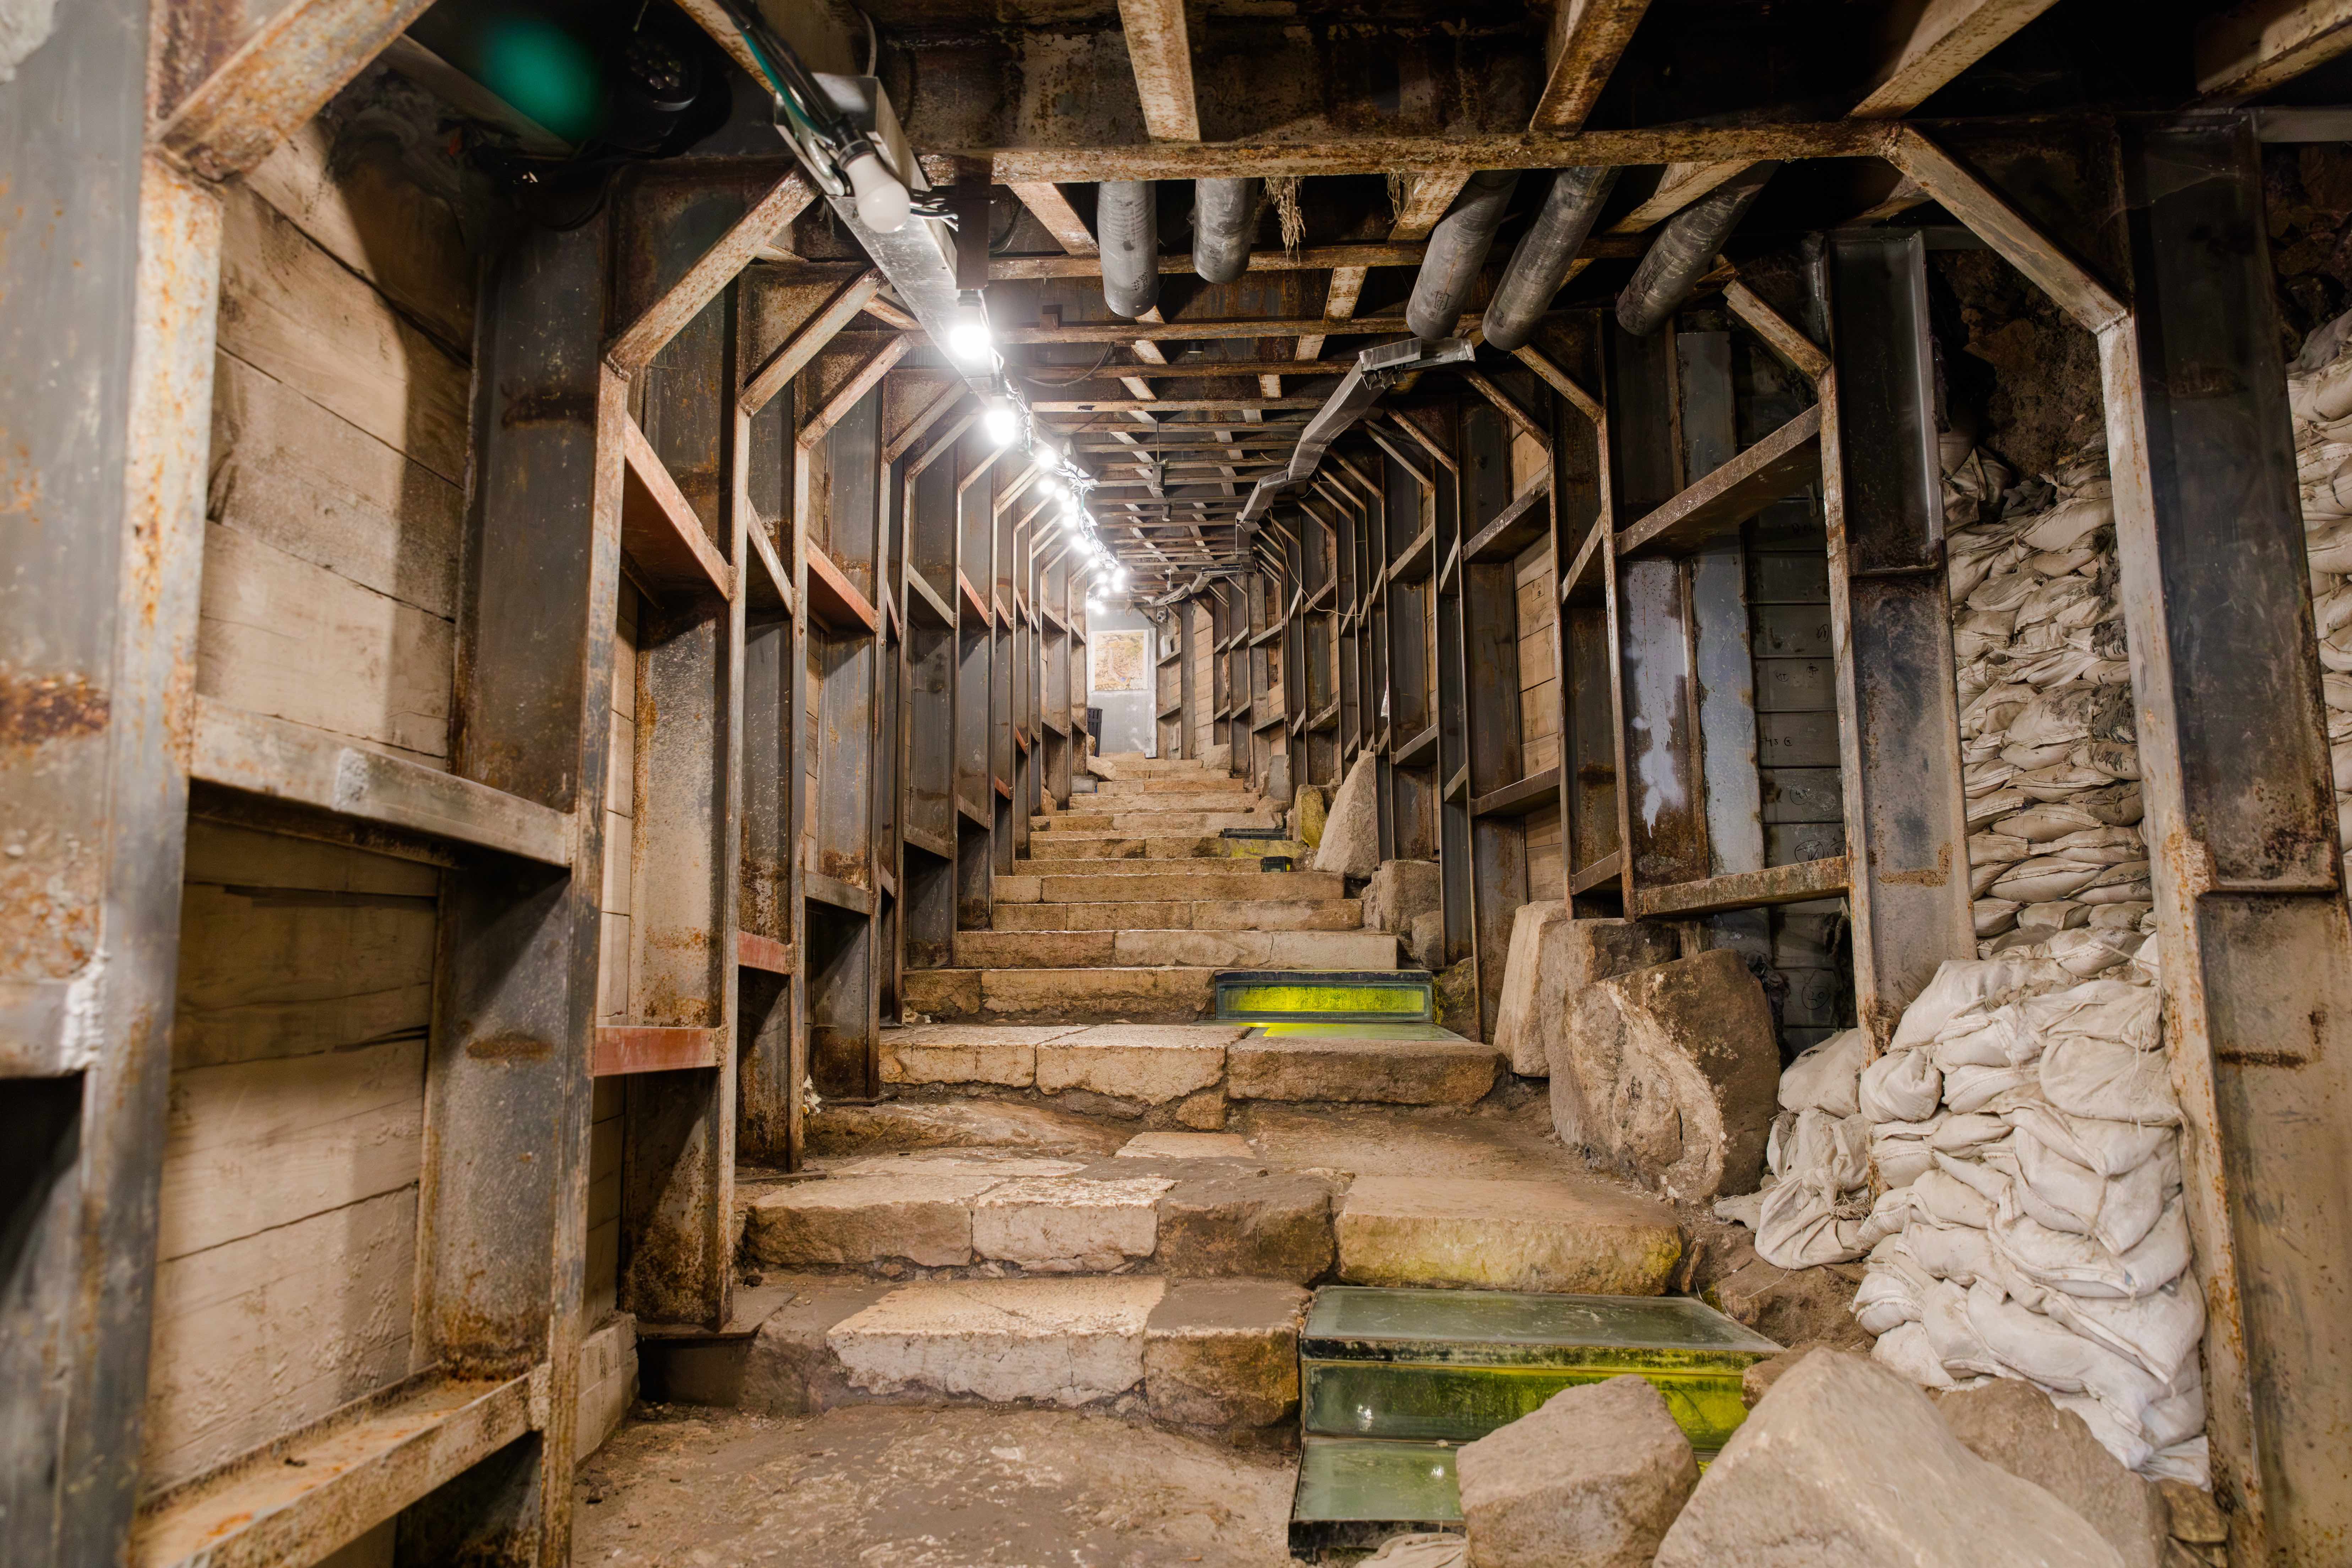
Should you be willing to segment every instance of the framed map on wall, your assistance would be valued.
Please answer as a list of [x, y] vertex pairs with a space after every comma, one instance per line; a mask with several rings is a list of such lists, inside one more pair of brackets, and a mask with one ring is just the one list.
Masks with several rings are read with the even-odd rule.
[[1139, 692], [1146, 689], [1146, 679], [1149, 672], [1148, 632], [1141, 630], [1095, 630], [1090, 638], [1093, 662], [1091, 689], [1097, 692]]

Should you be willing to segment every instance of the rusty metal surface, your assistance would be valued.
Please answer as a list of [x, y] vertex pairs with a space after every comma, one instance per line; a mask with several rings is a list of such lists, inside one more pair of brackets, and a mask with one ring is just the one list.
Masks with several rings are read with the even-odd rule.
[[149, 68], [146, 6], [99, 0], [58, 9], [54, 28], [0, 89], [0, 143], [10, 148], [7, 198], [0, 213], [0, 1124], [9, 1128], [11, 1179], [0, 1183], [0, 1223], [10, 1236], [9, 1289], [0, 1306], [0, 1508], [10, 1560], [43, 1568], [121, 1562], [134, 1499], [144, 1402], [186, 804], [187, 706], [193, 680], [219, 248], [219, 215], [210, 194], [142, 152]]
[[1943, 521], [1923, 246], [1915, 236], [1835, 240], [1829, 259], [1834, 369], [1820, 384], [1823, 495], [1847, 849], [1852, 865], [1856, 1015], [1879, 1049], [1891, 1038], [1902, 1012], [1946, 959], [1975, 955], [1953, 656], [1943, 564]]
[[670, 286], [613, 339], [606, 357], [624, 374], [635, 374], [737, 278], [752, 258], [811, 204], [816, 193], [805, 175], [796, 169], [785, 173]]
[[2123, 605], [2129, 638], [2173, 1085], [2184, 1114], [2184, 1187], [2209, 1317], [2205, 1352], [2218, 1493], [2233, 1507], [2232, 1563], [2315, 1568], [2352, 1552], [2352, 1473], [2341, 1460], [2342, 1436], [2352, 1428], [2352, 1321], [2331, 1307], [2351, 1273], [2352, 954], [2332, 813], [2303, 537], [2264, 227], [2262, 177], [2250, 123], [2235, 115], [2126, 127], [2120, 157], [2137, 310], [2100, 340]]
[[205, 177], [219, 181], [251, 169], [296, 128], [310, 118], [426, 9], [431, 0], [288, 0], [172, 111], [157, 137], [165, 151]]

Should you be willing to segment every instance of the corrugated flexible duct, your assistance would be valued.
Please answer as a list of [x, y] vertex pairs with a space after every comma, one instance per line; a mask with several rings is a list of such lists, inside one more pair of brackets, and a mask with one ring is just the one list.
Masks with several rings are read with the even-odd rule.
[[1233, 282], [1246, 270], [1257, 222], [1257, 181], [1243, 179], [1201, 179], [1195, 181], [1192, 252], [1196, 274], [1209, 283]]
[[1617, 166], [1579, 166], [1556, 172], [1536, 221], [1517, 245], [1482, 318], [1482, 331], [1486, 343], [1508, 353], [1526, 345], [1559, 291], [1618, 178]]
[[1112, 312], [1131, 321], [1155, 306], [1159, 296], [1158, 240], [1155, 187], [1152, 182], [1104, 182], [1097, 186], [1097, 226], [1100, 248], [1105, 300]]
[[1519, 179], [1517, 171], [1487, 171], [1473, 174], [1455, 202], [1432, 232], [1407, 309], [1407, 324], [1417, 338], [1433, 343], [1452, 337]]
[[1780, 164], [1768, 161], [1750, 166], [1670, 219], [1661, 230], [1619, 297], [1615, 312], [1620, 325], [1630, 333], [1645, 336], [1656, 331], [1689, 297], [1699, 279], [1713, 267], [1719, 249]]

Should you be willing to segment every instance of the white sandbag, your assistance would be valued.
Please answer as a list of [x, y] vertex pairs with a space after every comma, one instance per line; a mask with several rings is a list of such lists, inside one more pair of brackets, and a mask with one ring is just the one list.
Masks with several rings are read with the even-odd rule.
[[2052, 1229], [2032, 1219], [2016, 1205], [2013, 1196], [1998, 1209], [1986, 1235], [1992, 1252], [2027, 1279], [2055, 1290], [2074, 1295], [2109, 1299], [2143, 1297], [2179, 1278], [2189, 1265], [2190, 1246], [2181, 1204], [2173, 1203], [2137, 1247], [2118, 1254], [2094, 1238]]
[[1757, 1192], [1716, 1198], [1711, 1211], [1717, 1218], [1743, 1225], [1752, 1231], [1759, 1227], [1761, 1221], [1761, 1206], [1768, 1188]]
[[2046, 942], [2052, 961], [2074, 974], [2087, 979], [2109, 973], [2128, 962], [2139, 941], [2135, 931], [2105, 930], [2095, 917], [2101, 905], [2086, 904], [2084, 927], [2055, 932]]
[[1919, 1322], [1923, 1312], [1922, 1297], [1910, 1281], [1893, 1270], [1871, 1269], [1858, 1289], [1850, 1310], [1864, 1328], [1874, 1335], [1885, 1335], [1905, 1322]]
[[2130, 1359], [2168, 1384], [2197, 1360], [2206, 1320], [2203, 1296], [2193, 1278], [2184, 1277], [2136, 1299], [2095, 1299], [2053, 1291], [2046, 1297], [2046, 1309], [2053, 1317], [2078, 1333]]
[[1894, 1122], [1874, 1127], [1871, 1145], [1871, 1161], [1880, 1182], [1890, 1190], [1906, 1190], [1922, 1173], [1933, 1167], [1932, 1149], [1925, 1138], [1887, 1133], [1885, 1128], [1898, 1128], [1908, 1133], [1927, 1124]]
[[2031, 1065], [2020, 1068], [1965, 1067], [1945, 1073], [1945, 1103], [1953, 1112], [1965, 1114], [1994, 1104], [2001, 1096], [2037, 1080], [2037, 1067]]
[[2042, 577], [2030, 570], [2013, 566], [1987, 577], [1962, 601], [1969, 609], [1982, 613], [2015, 612], [2042, 584]]
[[1872, 1348], [1871, 1356], [1918, 1384], [1928, 1388], [1949, 1389], [1965, 1385], [1947, 1373], [1922, 1322], [1906, 1322], [1879, 1338]]
[[2011, 865], [2030, 858], [2034, 852], [2034, 847], [2029, 840], [1993, 831], [1971, 834], [1967, 842], [1971, 866]]
[[[2306, 546], [2310, 567], [2315, 570], [2338, 574], [2352, 573], [2352, 520], [2331, 521], [2322, 527], [2306, 532]], [[2021, 604], [2024, 595], [2015, 595], [2016, 601]]]
[[2097, 1215], [2091, 1235], [2119, 1256], [2136, 1247], [2158, 1224], [2166, 1209], [2178, 1199], [2183, 1187], [2177, 1140], [2156, 1157], [2132, 1171], [2105, 1181]]
[[2021, 928], [2033, 928], [2043, 933], [2043, 940], [2061, 931], [2087, 924], [2090, 906], [2078, 899], [2068, 899], [2021, 906], [2016, 924]]
[[2141, 1465], [2133, 1467], [2149, 1480], [2171, 1479], [2208, 1490], [2211, 1489], [2209, 1438], [2200, 1434], [2193, 1438], [2156, 1452]]
[[1966, 1285], [1994, 1273], [1996, 1267], [1990, 1232], [1963, 1226], [1941, 1226], [1915, 1220], [1902, 1231], [1903, 1239], [1921, 1267], [1933, 1277]]
[[1815, 1182], [1798, 1177], [1780, 1183], [1761, 1194], [1754, 1244], [1759, 1256], [1778, 1268], [1794, 1269], [1862, 1258], [1869, 1244], [1863, 1239], [1864, 1201], [1849, 1205], [1854, 1212], [1843, 1215], [1835, 1195]]
[[2316, 628], [2322, 637], [2352, 625], [2352, 583], [2343, 583], [2315, 597], [2314, 607]]
[[2352, 414], [2352, 357], [2339, 357], [2309, 371], [2289, 375], [2288, 387], [2291, 412], [2294, 420], [2317, 423], [2332, 422]]
[[2047, 1046], [2039, 1065], [2039, 1082], [2043, 1095], [2053, 1106], [2080, 1116], [2142, 1124], [2178, 1125], [2181, 1115], [2172, 1093], [2162, 1052], [2140, 1050], [2117, 1042], [2080, 1035], [2066, 1037]]
[[2096, 879], [2093, 884], [2077, 890], [2076, 900], [2095, 907], [2110, 902], [2145, 904], [2152, 900], [2152, 882], [2144, 875], [2126, 879], [2115, 879], [2112, 875]]
[[2157, 1452], [2136, 1427], [2093, 1395], [2078, 1394], [2054, 1394], [2051, 1395], [2053, 1405], [2079, 1415], [2104, 1447], [2125, 1468], [2137, 1471], [2153, 1462]]
[[1939, 1363], [1952, 1377], [2002, 1375], [2005, 1366], [1971, 1321], [1968, 1308], [1969, 1290], [1945, 1280], [1930, 1288], [1924, 1298], [1921, 1322]]
[[2038, 1060], [2042, 1044], [2023, 1025], [2014, 992], [1997, 994], [2007, 1001], [1990, 999], [1951, 1019], [1928, 1049], [1933, 1062], [1946, 1074], [1946, 1095], [1948, 1105], [1954, 1092], [1950, 1075], [1961, 1068], [2016, 1068]]
[[1874, 1123], [1898, 1121], [1923, 1121], [1934, 1114], [1942, 1097], [1942, 1079], [1923, 1046], [1919, 1048], [1895, 1048], [1869, 1064], [1859, 1077], [1858, 1110]]
[[1971, 833], [1991, 825], [2027, 805], [2030, 802], [2021, 790], [1995, 789], [1979, 795], [1970, 796], [1966, 800], [1966, 822]]
[[1977, 1113], [1946, 1115], [1931, 1125], [1927, 1143], [1935, 1152], [1956, 1157], [1973, 1154], [2012, 1135], [2013, 1126], [2001, 1116]]
[[2001, 1119], [2060, 1157], [2095, 1172], [2103, 1178], [2132, 1171], [2174, 1143], [2176, 1135], [2168, 1125], [2139, 1124], [2074, 1115], [2046, 1103], [2028, 1103], [2002, 1112]]
[[2035, 857], [2018, 864], [1990, 885], [1989, 891], [1993, 896], [2026, 903], [2048, 901], [2067, 897], [2096, 879], [2105, 868], [2103, 865], [2080, 863], [2058, 857]]
[[[2126, 978], [2091, 978], [2066, 988], [2042, 991], [2024, 997], [2017, 1004], [2026, 1028], [2042, 1038], [2045, 1047], [2074, 1037], [2089, 1037], [2123, 1044], [2137, 1051], [2154, 1052], [2161, 1044], [2160, 994], [2152, 986]], [[2079, 946], [2107, 947], [2108, 940], [2094, 935]], [[2126, 953], [2119, 950], [2110, 969], [2124, 962]], [[2054, 938], [2051, 949], [2054, 962], [2059, 949]], [[2129, 948], [2139, 945], [2126, 939]]]
[[[2093, 1394], [2136, 1426], [2143, 1424], [2147, 1408], [2168, 1393], [2165, 1384], [2134, 1363], [2074, 1332], [2054, 1319], [2016, 1304], [1989, 1282], [1979, 1281], [1962, 1296], [1970, 1328], [2000, 1368], [2016, 1373], [2051, 1391]], [[1925, 1316], [1933, 1337], [1936, 1297], [1931, 1295]]]
[[1815, 1110], [1838, 1118], [1853, 1117], [1858, 1110], [1858, 1077], [1869, 1060], [1869, 1038], [1861, 1029], [1847, 1029], [1833, 1035], [1803, 1052], [1782, 1072], [1779, 1089], [1779, 1103], [1786, 1110]]
[[2207, 1415], [2200, 1367], [2187, 1368], [2168, 1394], [2152, 1403], [2140, 1415], [2142, 1433], [2148, 1443], [2160, 1449], [2189, 1440], [2204, 1430]]
[[1978, 899], [1972, 902], [1972, 920], [1975, 935], [1980, 938], [1991, 937], [2014, 928], [2017, 923], [2017, 917], [2022, 906], [2013, 900], [1995, 899]]
[[1981, 1231], [1989, 1230], [1994, 1216], [1994, 1205], [1970, 1184], [1958, 1178], [1938, 1160], [1937, 1168], [1927, 1172], [1910, 1185], [1914, 1204], [1938, 1226], [1965, 1227]]
[[[1954, 1016], [1993, 994], [2022, 984], [2063, 980], [2063, 971], [2029, 960], [1946, 960], [1903, 1014], [1889, 1047], [1890, 1052], [1928, 1044]], [[1874, 1118], [1877, 1120], [1922, 1120], [1915, 1116]]]

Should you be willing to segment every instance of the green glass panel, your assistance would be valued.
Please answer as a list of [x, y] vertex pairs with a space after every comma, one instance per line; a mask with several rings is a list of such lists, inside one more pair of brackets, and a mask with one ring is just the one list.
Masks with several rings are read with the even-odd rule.
[[1406, 1523], [1459, 1521], [1461, 1513], [1453, 1448], [1433, 1444], [1387, 1442], [1308, 1436], [1304, 1441], [1292, 1518], [1299, 1521], [1370, 1521]]
[[1425, 1019], [1430, 1014], [1430, 997], [1426, 986], [1295, 984], [1255, 984], [1220, 988], [1218, 994], [1219, 1016], [1234, 1019], [1262, 1016], [1306, 1016], [1330, 1018], [1350, 1017]]
[[1746, 1415], [1738, 1369], [1677, 1373], [1645, 1366], [1508, 1367], [1433, 1366], [1394, 1363], [1306, 1361], [1302, 1364], [1303, 1422], [1307, 1432], [1339, 1436], [1465, 1442], [1475, 1440], [1529, 1414], [1563, 1388], [1631, 1373], [1644, 1376], [1657, 1390], [1696, 1449], [1715, 1449], [1726, 1442]]
[[1738, 1370], [1783, 1348], [1695, 1299], [1415, 1289], [1340, 1286], [1318, 1290], [1302, 1332], [1302, 1354], [1312, 1357], [1489, 1365], [1606, 1365], [1620, 1371], [1683, 1371], [1703, 1366]]
[[1359, 1023], [1297, 1020], [1272, 1021], [1259, 1026], [1255, 1032], [1259, 1037], [1332, 1037], [1371, 1040], [1453, 1041], [1465, 1038], [1432, 1023]]

